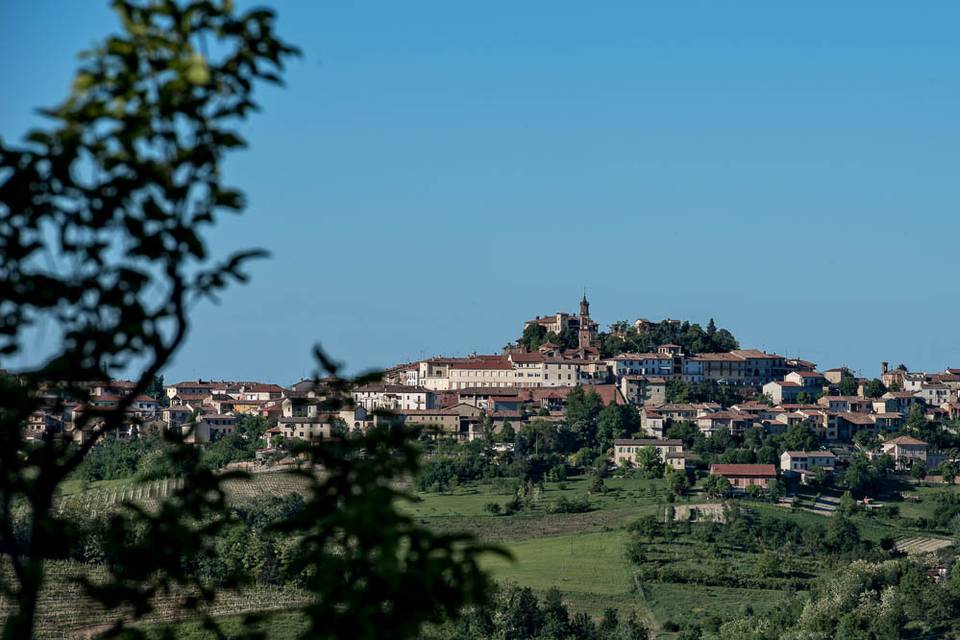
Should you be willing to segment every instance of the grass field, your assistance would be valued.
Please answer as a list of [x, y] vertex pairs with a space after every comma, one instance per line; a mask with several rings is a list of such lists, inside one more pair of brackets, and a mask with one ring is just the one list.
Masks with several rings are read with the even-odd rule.
[[[661, 513], [668, 496], [664, 481], [635, 478], [608, 478], [604, 494], [588, 495], [588, 480], [579, 476], [562, 483], [551, 483], [524, 499], [525, 508], [514, 515], [492, 515], [486, 506], [491, 503], [506, 504], [515, 494], [515, 487], [506, 482], [459, 486], [446, 493], [419, 493], [415, 502], [400, 506], [420, 523], [440, 531], [470, 531], [485, 541], [500, 544], [514, 555], [513, 563], [492, 556], [484, 563], [496, 580], [528, 586], [541, 594], [551, 587], [558, 586], [571, 609], [598, 616], [608, 607], [635, 612], [648, 622], [658, 638], [671, 638], [677, 635], [664, 629], [681, 629], [695, 625], [703, 628], [706, 638], [722, 619], [770, 609], [787, 596], [788, 588], [768, 588], [793, 579], [807, 580], [828, 569], [814, 561], [789, 559], [787, 574], [758, 589], [665, 581], [640, 582], [638, 591], [635, 570], [625, 556], [625, 546], [630, 537], [626, 527], [641, 516]], [[726, 548], [721, 550], [686, 539], [652, 545], [647, 552], [650, 562], [673, 570], [707, 574], [748, 577], [756, 574], [757, 555]], [[857, 514], [854, 518], [865, 538], [875, 541], [887, 536], [902, 540], [937, 534], [916, 528], [916, 519], [930, 516], [936, 491], [958, 491], [958, 487], [910, 487], [909, 493], [920, 496], [921, 502], [897, 501], [901, 518]], [[304, 490], [303, 481], [277, 474], [257, 474], [250, 481], [230, 487], [229, 493], [237, 499]], [[269, 613], [263, 627], [271, 640], [288, 640], [306, 628], [303, 616], [284, 612]], [[828, 523], [826, 516], [769, 504], [743, 501], [745, 507], [805, 525]], [[553, 508], [561, 498], [574, 499], [587, 495], [592, 509], [583, 513], [553, 513]], [[76, 495], [81, 489], [101, 493], [121, 490], [130, 484], [121, 481], [68, 488], [64, 495]], [[186, 622], [178, 627], [177, 636], [190, 639], [211, 637], [198, 623]], [[240, 629], [240, 616], [224, 618], [228, 637]], [[709, 501], [697, 491], [680, 503], [693, 504]]]

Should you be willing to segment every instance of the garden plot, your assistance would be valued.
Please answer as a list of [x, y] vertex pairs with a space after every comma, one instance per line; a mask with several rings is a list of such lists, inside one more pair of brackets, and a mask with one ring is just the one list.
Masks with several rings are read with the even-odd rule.
[[953, 544], [953, 541], [949, 539], [930, 537], [913, 537], [899, 540], [896, 544], [897, 550], [912, 555], [918, 555], [935, 552]]

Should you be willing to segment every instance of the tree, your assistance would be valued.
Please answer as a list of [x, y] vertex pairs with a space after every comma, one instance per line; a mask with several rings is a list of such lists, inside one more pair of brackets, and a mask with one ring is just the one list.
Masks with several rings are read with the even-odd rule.
[[855, 378], [848, 376], [841, 377], [838, 387], [840, 395], [845, 396], [856, 396], [858, 389], [858, 383]]
[[668, 403], [683, 403], [690, 402], [690, 389], [688, 384], [681, 380], [677, 379], [671, 379], [667, 381], [665, 388], [665, 398]]
[[630, 435], [640, 427], [640, 421], [636, 408], [631, 405], [619, 405], [612, 403], [602, 408], [598, 415], [597, 422], [597, 445], [601, 451], [607, 451], [613, 446], [614, 440]]
[[819, 445], [819, 439], [815, 431], [808, 425], [800, 423], [796, 423], [789, 426], [782, 437], [782, 443], [784, 450], [803, 451], [816, 450]]
[[146, 394], [152, 397], [162, 404], [166, 404], [167, 397], [164, 387], [164, 375], [154, 375], [146, 391]]
[[[254, 88], [264, 83], [279, 83], [285, 61], [298, 52], [274, 34], [274, 13], [264, 9], [235, 13], [230, 2], [114, 1], [122, 29], [88, 54], [75, 78], [72, 94], [60, 105], [43, 113], [53, 121], [49, 127], [32, 131], [21, 148], [0, 143], [0, 358], [13, 358], [30, 348], [31, 332], [40, 325], [59, 339], [47, 361], [0, 380], [0, 550], [11, 571], [0, 576], [0, 587], [13, 608], [4, 625], [3, 638], [31, 639], [47, 562], [78, 542], [77, 533], [54, 510], [54, 499], [65, 478], [80, 467], [100, 441], [123, 424], [135, 398], [152, 387], [186, 336], [192, 304], [246, 278], [243, 267], [263, 251], [241, 251], [214, 262], [206, 247], [206, 233], [223, 212], [243, 210], [243, 194], [222, 181], [225, 154], [245, 145], [235, 126], [255, 109]], [[412, 498], [395, 487], [418, 471], [418, 451], [406, 429], [377, 427], [361, 438], [299, 446], [297, 451], [329, 472], [312, 480], [314, 490], [301, 510], [286, 516], [276, 529], [302, 537], [289, 565], [302, 571], [312, 604], [306, 608], [310, 637], [405, 638], [416, 636], [423, 621], [438, 620], [485, 600], [488, 583], [476, 560], [484, 550], [470, 538], [432, 534], [396, 509], [398, 503]], [[188, 613], [216, 600], [217, 593], [196, 569], [217, 560], [221, 537], [233, 531], [238, 517], [227, 508], [222, 483], [243, 474], [213, 472], [202, 460], [202, 448], [185, 444], [179, 434], [166, 434], [169, 463], [183, 473], [184, 482], [153, 510], [125, 509], [114, 513], [102, 529], [102, 580], [80, 579], [81, 588], [115, 617], [104, 619], [111, 635], [131, 634], [125, 616], [148, 616], [159, 593]], [[69, 437], [28, 444], [24, 433], [28, 416], [40, 406], [39, 389], [59, 400], [54, 410], [89, 398], [86, 382], [106, 382], [123, 371], [134, 383], [114, 407], [82, 411], [75, 425], [88, 439], [76, 446]], [[334, 379], [327, 382], [331, 403], [370, 378]], [[322, 369], [335, 374], [336, 368], [318, 351]], [[245, 578], [237, 575], [219, 586], [238, 587]], [[216, 633], [215, 620], [205, 622]]]
[[537, 351], [541, 345], [547, 342], [547, 332], [545, 327], [537, 323], [533, 323], [525, 326], [522, 336], [518, 343], [528, 351]]
[[597, 419], [603, 407], [603, 403], [599, 395], [595, 391], [585, 392], [582, 386], [577, 386], [567, 394], [565, 405], [565, 412], [568, 424], [578, 438], [581, 446], [596, 446]]
[[843, 476], [845, 484], [854, 495], [862, 495], [876, 489], [882, 474], [878, 465], [883, 463], [879, 461], [873, 463], [861, 454], [854, 454], [846, 471]]
[[865, 396], [871, 398], [878, 398], [888, 391], [881, 380], [874, 378], [867, 383], [864, 390]]
[[919, 404], [913, 404], [910, 408], [906, 422], [906, 428], [918, 435], [922, 435], [927, 425], [927, 421], [922, 408]]
[[[72, 93], [61, 105], [43, 112], [54, 124], [30, 132], [24, 147], [0, 145], [0, 352], [5, 358], [21, 353], [31, 328], [40, 325], [62, 337], [47, 363], [22, 372], [17, 385], [6, 385], [0, 427], [3, 437], [0, 467], [0, 545], [15, 569], [17, 610], [5, 624], [5, 636], [24, 638], [32, 636], [37, 597], [44, 580], [44, 560], [60, 546], [62, 531], [50, 509], [58, 487], [106, 432], [117, 430], [135, 397], [146, 392], [184, 339], [188, 324], [187, 305], [245, 278], [241, 268], [262, 251], [237, 252], [218, 265], [209, 259], [202, 234], [222, 211], [243, 208], [242, 193], [223, 184], [220, 163], [227, 152], [244, 144], [232, 126], [254, 109], [253, 88], [261, 82], [278, 82], [284, 60], [297, 51], [273, 35], [273, 13], [263, 10], [238, 15], [214, 5], [140, 4], [118, 0], [115, 5], [125, 28], [89, 54], [75, 77]], [[42, 385], [57, 397], [83, 402], [87, 397], [84, 381], [106, 381], [119, 371], [132, 371], [135, 385], [111, 409], [83, 411], [75, 426], [92, 436], [79, 446], [49, 440], [26, 456], [22, 424], [39, 403], [36, 392]], [[26, 536], [11, 535], [12, 505], [23, 500], [31, 505]], [[219, 39], [217, 53], [208, 57], [196, 48], [207, 36]]]
[[658, 449], [654, 447], [641, 447], [636, 455], [636, 465], [639, 471], [647, 478], [658, 478], [663, 477], [664, 471], [664, 464]]
[[704, 484], [704, 489], [709, 496], [719, 498], [729, 497], [732, 491], [732, 487], [728, 479], [719, 475], [709, 475]]
[[686, 495], [689, 490], [690, 484], [685, 471], [675, 469], [671, 467], [666, 467], [664, 476], [667, 485], [673, 494], [679, 496]]

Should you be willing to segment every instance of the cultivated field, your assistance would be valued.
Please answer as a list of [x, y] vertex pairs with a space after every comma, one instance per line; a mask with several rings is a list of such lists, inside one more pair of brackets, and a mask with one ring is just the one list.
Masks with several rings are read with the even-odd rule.
[[[492, 515], [490, 504], [506, 505], [516, 494], [517, 484], [507, 480], [456, 487], [445, 493], [417, 493], [417, 500], [400, 506], [420, 523], [440, 531], [471, 531], [485, 541], [501, 544], [515, 556], [513, 563], [492, 557], [485, 563], [496, 579], [528, 586], [541, 593], [556, 585], [572, 609], [598, 616], [608, 607], [635, 612], [662, 638], [672, 638], [691, 625], [701, 626], [707, 639], [723, 619], [768, 610], [811, 579], [832, 570], [813, 560], [783, 556], [772, 570], [757, 554], [683, 537], [647, 546], [646, 566], [664, 568], [667, 577], [644, 581], [624, 555], [630, 536], [628, 526], [642, 516], [662, 516], [670, 498], [664, 481], [633, 478], [607, 478], [605, 493], [589, 495], [587, 479], [578, 477], [561, 483], [552, 482], [524, 497], [524, 508], [513, 515]], [[958, 491], [954, 488], [920, 488], [914, 491], [920, 502], [898, 500], [899, 516], [859, 513], [854, 516], [863, 537], [877, 542], [891, 536], [906, 553], [930, 552], [952, 543], [943, 534], [918, 528], [918, 522], [932, 513], [934, 491]], [[276, 611], [269, 615], [268, 637], [274, 640], [293, 638], [306, 627], [301, 615], [276, 610], [294, 605], [298, 594], [280, 594], [270, 589], [225, 595], [215, 612]], [[67, 505], [87, 504], [94, 509], [113, 508], [123, 500], [157, 501], [176, 487], [171, 480], [139, 486], [128, 483], [106, 483], [63, 496]], [[231, 499], [240, 501], [307, 490], [305, 480], [282, 473], [263, 473], [244, 481], [231, 481], [226, 488]], [[96, 613], [82, 606], [68, 611], [61, 606], [43, 620], [44, 637], [76, 637], [98, 620]], [[714, 520], [723, 517], [718, 502], [695, 490], [691, 496], [673, 502], [674, 519]], [[829, 515], [774, 505], [743, 501], [757, 513], [806, 525], [827, 523]], [[581, 513], [556, 513], [558, 503], [588, 496], [591, 510]], [[178, 626], [178, 637], [209, 637], [193, 622]], [[50, 596], [60, 602], [75, 601], [69, 593]], [[176, 619], [176, 611], [159, 614], [156, 621]], [[239, 629], [239, 617], [227, 618], [226, 625]]]

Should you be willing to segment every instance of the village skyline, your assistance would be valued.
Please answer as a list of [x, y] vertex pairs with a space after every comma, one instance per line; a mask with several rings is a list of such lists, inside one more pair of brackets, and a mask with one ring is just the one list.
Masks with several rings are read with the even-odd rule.
[[[956, 77], [955, 5], [934, 2], [924, 12], [892, 3], [872, 3], [866, 28], [862, 7], [830, 7], [830, 21], [818, 12], [747, 3], [735, 7], [699, 6], [696, 21], [682, 7], [613, 3], [603, 12], [529, 5], [511, 8], [507, 23], [494, 5], [467, 10], [440, 3], [370, 10], [345, 4], [284, 2], [277, 23], [305, 53], [289, 66], [285, 89], [264, 89], [262, 114], [240, 127], [251, 148], [224, 164], [225, 177], [247, 193], [247, 213], [222, 219], [209, 243], [214, 256], [258, 246], [272, 255], [249, 265], [251, 281], [191, 310], [191, 333], [166, 374], [173, 379], [202, 375], [290, 379], [311, 371], [311, 347], [318, 341], [353, 372], [430, 355], [498, 351], [524, 317], [566, 309], [586, 286], [601, 327], [620, 320], [677, 318], [705, 324], [711, 317], [757, 348], [839, 364], [873, 375], [882, 359], [932, 371], [960, 360], [955, 320], [960, 310], [955, 281], [958, 189], [955, 173], [960, 88], [940, 79]], [[9, 58], [0, 108], [0, 136], [11, 142], [40, 121], [34, 108], [56, 103], [72, 85], [77, 51], [119, 26], [106, 4], [40, 2], [0, 6], [0, 51]], [[35, 354], [56, 336], [30, 342]]]

